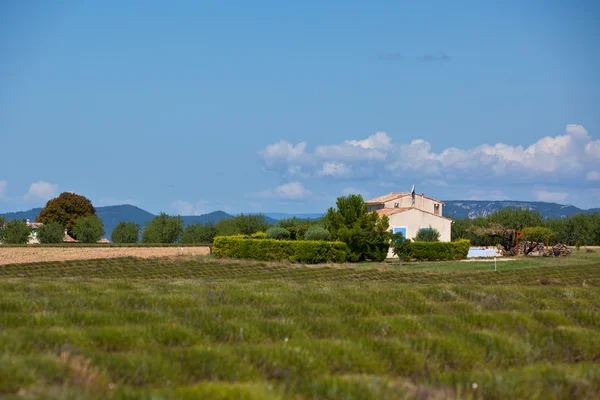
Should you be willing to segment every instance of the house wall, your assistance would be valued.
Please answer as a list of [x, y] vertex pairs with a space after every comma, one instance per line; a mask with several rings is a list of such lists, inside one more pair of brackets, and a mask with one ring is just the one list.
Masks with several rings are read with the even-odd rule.
[[[425, 197], [423, 195], [417, 194], [415, 197], [415, 207], [433, 213], [435, 212], [434, 204], [439, 204], [439, 216], [444, 215], [442, 210], [443, 206], [441, 203]], [[410, 195], [384, 203], [384, 208], [396, 208], [395, 205], [398, 204], [398, 208], [408, 208], [412, 207], [412, 199]]]
[[[389, 224], [391, 231], [395, 227], [406, 227], [407, 231], [406, 235], [408, 239], [414, 239], [419, 229], [431, 227], [437, 229], [440, 233], [440, 241], [445, 242], [451, 241], [451, 220], [426, 213], [417, 209], [413, 209], [397, 214], [389, 215]], [[393, 258], [393, 252], [391, 248], [387, 258]]]

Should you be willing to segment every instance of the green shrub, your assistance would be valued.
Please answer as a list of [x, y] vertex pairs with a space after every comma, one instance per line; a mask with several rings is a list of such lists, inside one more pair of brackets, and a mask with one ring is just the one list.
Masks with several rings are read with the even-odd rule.
[[101, 219], [96, 216], [87, 216], [85, 217], [81, 217], [77, 219], [73, 228], [73, 232], [77, 240], [83, 243], [96, 243], [102, 236], [105, 232], [103, 223]]
[[287, 229], [280, 227], [275, 226], [270, 228], [266, 231], [266, 237], [267, 239], [288, 240], [290, 239], [290, 233]]
[[304, 240], [322, 240], [327, 241], [331, 239], [331, 235], [329, 231], [323, 227], [318, 225], [314, 225], [309, 228], [306, 232], [304, 236]]
[[3, 243], [8, 244], [24, 244], [28, 243], [29, 237], [31, 233], [31, 228], [24, 221], [14, 220], [4, 224], [0, 229], [0, 239]]
[[428, 228], [423, 228], [419, 229], [415, 237], [414, 241], [421, 242], [438, 242], [440, 237], [440, 232], [436, 229], [431, 227], [431, 226]]
[[121, 244], [126, 243], [137, 243], [139, 239], [140, 228], [137, 224], [129, 222], [120, 222], [113, 230], [111, 234], [111, 239], [113, 243]]
[[217, 234], [217, 228], [214, 223], [210, 222], [204, 225], [199, 223], [190, 225], [185, 228], [181, 237], [180, 243], [190, 244], [211, 243]]
[[179, 239], [183, 232], [183, 222], [180, 216], [174, 217], [162, 212], [161, 214], [149, 222], [145, 227], [142, 234], [142, 243], [176, 243]]
[[307, 224], [303, 224], [305, 225], [299, 225], [288, 227], [285, 228], [290, 232], [290, 239], [293, 240], [303, 240], [305, 237], [305, 235], [310, 226]]
[[265, 239], [266, 237], [266, 233], [264, 232], [256, 232], [249, 236], [251, 236], [251, 238], [256, 239]]
[[463, 239], [453, 242], [409, 242], [408, 240], [403, 243], [402, 252], [406, 259], [413, 259], [419, 261], [457, 260], [466, 258], [470, 247], [470, 241], [468, 240]]
[[330, 262], [346, 262], [349, 258], [349, 250], [346, 244], [339, 242], [277, 240], [273, 239], [255, 240], [236, 237], [224, 236], [219, 236], [215, 238], [213, 245], [213, 253], [216, 257], [227, 258], [253, 259], [264, 261], [273, 261], [288, 260], [292, 262], [305, 263], [312, 264]]
[[37, 236], [41, 244], [62, 243], [64, 235], [64, 231], [63, 226], [56, 222], [50, 222], [43, 225], [37, 230]]

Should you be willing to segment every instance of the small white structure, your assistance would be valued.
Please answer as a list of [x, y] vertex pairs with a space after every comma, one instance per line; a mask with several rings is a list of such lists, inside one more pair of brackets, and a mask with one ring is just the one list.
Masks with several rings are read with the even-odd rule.
[[[369, 211], [377, 212], [381, 216], [386, 215], [390, 221], [390, 230], [395, 233], [401, 232], [405, 238], [414, 239], [419, 230], [433, 228], [439, 231], [440, 235], [440, 241], [448, 242], [451, 241], [451, 228], [452, 220], [442, 215], [444, 202], [414, 192], [414, 185], [412, 192], [398, 192], [392, 193], [366, 201]], [[393, 252], [391, 248], [387, 258], [393, 258]]]

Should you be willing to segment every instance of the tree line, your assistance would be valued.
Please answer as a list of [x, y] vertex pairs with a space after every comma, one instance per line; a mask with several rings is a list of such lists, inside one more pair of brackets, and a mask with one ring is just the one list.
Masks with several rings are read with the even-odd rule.
[[540, 236], [547, 236], [550, 245], [561, 243], [572, 246], [579, 245], [583, 246], [600, 245], [600, 214], [596, 213], [588, 214], [577, 214], [562, 218], [546, 218], [538, 211], [523, 209], [501, 209], [487, 216], [470, 219], [457, 219], [452, 222], [452, 240], [469, 239], [474, 246], [493, 246], [500, 244], [501, 238], [480, 234], [491, 228], [500, 227], [519, 231], [532, 232], [543, 232], [538, 229], [534, 231], [530, 228], [544, 228], [546, 233]]

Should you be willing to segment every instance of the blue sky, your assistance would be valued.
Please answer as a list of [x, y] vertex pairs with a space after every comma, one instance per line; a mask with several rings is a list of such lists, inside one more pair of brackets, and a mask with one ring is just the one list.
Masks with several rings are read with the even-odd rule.
[[600, 78], [599, 5], [594, 1], [474, 1], [290, 2], [266, 1], [97, 2], [73, 1], [0, 3], [0, 213], [37, 207], [64, 190], [89, 196], [96, 206], [131, 203], [153, 212], [197, 214], [221, 209], [230, 212], [320, 212], [334, 204], [336, 196], [356, 192], [372, 197], [412, 188], [438, 199], [502, 199], [555, 201], [585, 207], [600, 207]]

